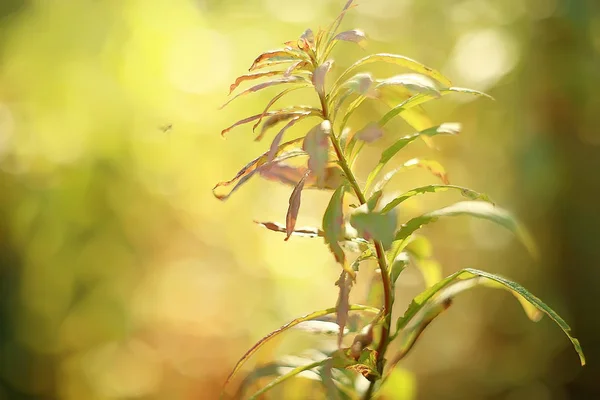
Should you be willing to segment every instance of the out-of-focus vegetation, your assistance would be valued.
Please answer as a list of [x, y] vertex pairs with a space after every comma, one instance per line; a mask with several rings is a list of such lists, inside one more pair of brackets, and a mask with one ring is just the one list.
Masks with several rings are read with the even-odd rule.
[[[240, 164], [265, 150], [243, 129], [231, 133], [225, 147], [218, 132], [238, 115], [261, 111], [270, 94], [257, 94], [216, 113], [230, 83], [259, 51], [277, 47], [284, 38], [295, 38], [308, 26], [326, 25], [339, 11], [340, 1], [235, 0], [103, 1], [58, 2], [2, 0], [0, 14], [0, 399], [107, 399], [136, 398], [177, 399], [214, 398], [236, 359], [261, 335], [289, 319], [335, 303], [336, 268], [322, 243], [294, 238], [287, 243], [252, 224], [253, 219], [282, 220], [290, 190], [256, 180], [224, 206], [211, 197], [212, 184], [235, 173]], [[600, 245], [600, 130], [600, 3], [594, 0], [464, 0], [363, 0], [343, 25], [363, 28], [370, 37], [369, 52], [393, 51], [441, 68], [456, 84], [490, 92], [498, 101], [493, 103], [465, 98], [445, 99], [428, 109], [439, 120], [454, 119], [465, 123], [462, 139], [435, 141], [453, 182], [483, 192], [524, 218], [539, 243], [541, 259], [534, 263], [509, 235], [480, 220], [427, 227], [446, 273], [469, 265], [506, 274], [525, 284], [565, 316], [580, 339], [590, 364], [581, 370], [568, 342], [548, 320], [532, 325], [506, 294], [475, 291], [456, 300], [456, 305], [430, 327], [403, 365], [404, 399], [583, 399], [599, 397], [600, 314]], [[318, 225], [327, 197], [315, 192], [303, 199], [304, 212], [298, 225]], [[399, 308], [424, 287], [416, 271], [397, 291]], [[266, 361], [283, 349], [310, 346], [303, 337], [282, 339], [258, 356]], [[422, 212], [453, 198], [438, 197], [404, 203], [405, 215]], [[412, 171], [394, 186], [401, 191], [424, 179], [426, 172]], [[339, 69], [356, 59], [342, 47], [335, 49]], [[364, 155], [358, 166], [365, 176], [378, 159]], [[410, 157], [433, 153], [424, 146], [412, 148]], [[310, 397], [310, 384], [298, 392]], [[363, 115], [381, 110], [367, 106]], [[398, 132], [409, 131], [397, 121]]]

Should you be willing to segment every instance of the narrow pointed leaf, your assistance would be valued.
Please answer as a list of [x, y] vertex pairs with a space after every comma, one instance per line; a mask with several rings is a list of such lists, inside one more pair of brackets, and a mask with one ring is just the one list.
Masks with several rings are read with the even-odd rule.
[[464, 187], [453, 185], [442, 185], [434, 184], [415, 188], [406, 192], [391, 201], [382, 209], [382, 214], [390, 211], [403, 202], [417, 195], [428, 193], [432, 193], [441, 192], [449, 190], [455, 190], [460, 192], [464, 196], [471, 200], [481, 200], [487, 202], [492, 203], [488, 196]]
[[[293, 166], [280, 162], [278, 163], [272, 162], [266, 164], [260, 168], [259, 172], [262, 177], [268, 180], [282, 183], [288, 185], [295, 186], [308, 170], [306, 166]], [[325, 170], [324, 178], [319, 182], [316, 177], [312, 174], [306, 179], [304, 187], [306, 189], [310, 188], [334, 190], [347, 181], [341, 169], [338, 165], [330, 165]], [[302, 155], [307, 155], [302, 150]]]
[[444, 76], [438, 71], [422, 64], [417, 61], [407, 57], [394, 54], [380, 53], [367, 56], [359, 60], [346, 69], [338, 79], [337, 82], [341, 82], [348, 76], [353, 73], [356, 69], [374, 62], [383, 62], [398, 65], [407, 68], [436, 80], [445, 86], [451, 86], [450, 80]]
[[277, 153], [277, 149], [279, 148], [281, 142], [286, 131], [298, 122], [304, 118], [311, 115], [307, 113], [308, 114], [303, 114], [293, 117], [278, 133], [273, 140], [270, 147], [268, 154], [268, 162], [274, 159]]
[[321, 111], [314, 108], [308, 107], [295, 107], [291, 108], [276, 111], [265, 114], [269, 116], [262, 126], [260, 132], [255, 139], [256, 141], [260, 141], [264, 136], [268, 130], [277, 124], [281, 122], [287, 121], [294, 118], [298, 116], [306, 117], [311, 116], [321, 116]]
[[[310, 238], [317, 237], [323, 237], [324, 233], [321, 229], [312, 227], [304, 227], [300, 228], [295, 228], [291, 234], [295, 236], [310, 237]], [[265, 222], [255, 221], [255, 223], [269, 230], [276, 232], [286, 233], [286, 226], [275, 222]]]
[[534, 257], [538, 254], [534, 243], [528, 231], [507, 211], [487, 202], [475, 201], [463, 201], [447, 207], [432, 211], [412, 219], [405, 223], [397, 233], [395, 239], [398, 240], [405, 239], [411, 234], [425, 225], [435, 221], [442, 217], [457, 216], [466, 215], [489, 220], [498, 224], [504, 227], [513, 233], [525, 246]]
[[[330, 308], [314, 312], [293, 320], [274, 331], [264, 337], [248, 350], [236, 364], [226, 381], [224, 387], [228, 384], [235, 375], [248, 360], [251, 356], [257, 352], [262, 346], [275, 337], [297, 325], [305, 321], [309, 321], [333, 314], [337, 311], [335, 307]], [[355, 311], [362, 311], [374, 314], [378, 313], [380, 309], [362, 305], [350, 305], [348, 310]]]
[[300, 206], [301, 202], [301, 193], [303, 189], [306, 178], [310, 175], [310, 170], [305, 173], [305, 174], [295, 187], [290, 197], [289, 202], [289, 206], [286, 217], [286, 236], [285, 241], [289, 240], [293, 232], [295, 227]]
[[309, 154], [308, 168], [312, 171], [318, 182], [323, 182], [325, 171], [329, 158], [329, 148], [330, 144], [329, 140], [329, 136], [331, 132], [331, 124], [327, 119], [311, 129], [306, 135], [303, 144], [303, 150]]
[[[438, 95], [425, 93], [418, 93], [394, 107], [389, 111], [380, 119], [379, 123], [383, 126], [393, 118], [398, 115], [412, 108], [438, 97]], [[451, 87], [439, 90], [439, 94], [442, 96], [452, 93], [463, 93], [486, 97], [492, 99], [492, 97], [484, 93], [475, 90], [455, 87]]]
[[282, 49], [276, 50], [268, 51], [258, 56], [254, 61], [252, 65], [249, 70], [251, 71], [257, 69], [261, 68], [272, 62], [292, 62], [301, 59], [306, 59], [306, 56], [301, 52], [296, 50], [290, 49]]
[[406, 171], [413, 168], [419, 167], [427, 169], [435, 176], [439, 178], [443, 183], [447, 185], [450, 183], [444, 167], [438, 162], [434, 160], [428, 160], [415, 158], [405, 162], [403, 165], [385, 174], [376, 184], [373, 191], [382, 191], [389, 182], [397, 173]]
[[230, 85], [230, 90], [229, 95], [242, 83], [246, 81], [253, 80], [265, 77], [273, 76], [277, 75], [281, 75], [283, 73], [280, 71], [268, 71], [264, 72], [261, 72], [242, 75], [237, 78], [234, 83]]
[[397, 325], [399, 333], [406, 327], [417, 313], [430, 304], [438, 304], [446, 301], [462, 291], [477, 285], [483, 285], [496, 288], [501, 288], [510, 292], [519, 299], [521, 304], [531, 304], [537, 311], [533, 313], [530, 307], [525, 308], [528, 317], [534, 321], [538, 321], [542, 313], [548, 315], [563, 331], [569, 338], [580, 358], [581, 364], [585, 365], [585, 359], [579, 341], [570, 334], [571, 329], [567, 323], [553, 310], [543, 302], [520, 285], [501, 276], [483, 271], [467, 268], [454, 273], [418, 295], [409, 306], [403, 317], [399, 318]]
[[395, 213], [390, 213], [384, 214], [380, 212], [367, 210], [361, 206], [351, 215], [350, 220], [351, 225], [358, 230], [360, 236], [368, 240], [377, 240], [382, 242], [385, 249], [389, 248], [394, 239], [397, 222]]
[[343, 250], [338, 242], [340, 237], [343, 237], [344, 233], [343, 199], [346, 188], [344, 186], [340, 186], [333, 194], [324, 214], [323, 219], [323, 231], [326, 233], [324, 238], [335, 258], [338, 263], [345, 265], [346, 263], [346, 258]]
[[434, 127], [430, 128], [412, 135], [407, 136], [400, 139], [383, 151], [378, 164], [369, 175], [365, 187], [365, 191], [368, 191], [377, 175], [386, 164], [401, 150], [407, 145], [419, 137], [425, 136], [432, 137], [439, 134], [457, 134], [460, 127], [460, 125], [451, 123], [447, 123]]
[[336, 284], [339, 288], [339, 293], [336, 305], [336, 321], [339, 326], [338, 343], [338, 348], [341, 346], [344, 335], [344, 328], [347, 322], [349, 309], [349, 297], [353, 282], [352, 277], [344, 270], [343, 270]]
[[305, 78], [297, 76], [288, 76], [260, 83], [245, 90], [239, 93], [230, 99], [224, 104], [220, 107], [223, 108], [239, 97], [247, 94], [256, 92], [269, 87], [282, 84], [293, 83], [306, 82]]
[[286, 89], [281, 92], [271, 99], [267, 104], [261, 116], [258, 120], [253, 127], [254, 132], [258, 126], [269, 111], [273, 104], [287, 94], [293, 91], [304, 88], [310, 87], [310, 84], [306, 83], [304, 84], [294, 85], [294, 86]]
[[407, 89], [409, 93], [421, 93], [430, 95], [434, 97], [440, 97], [441, 94], [435, 82], [431, 79], [423, 75], [412, 73], [414, 74], [402, 74], [380, 81], [377, 86], [380, 91], [382, 87], [389, 86], [401, 86]]

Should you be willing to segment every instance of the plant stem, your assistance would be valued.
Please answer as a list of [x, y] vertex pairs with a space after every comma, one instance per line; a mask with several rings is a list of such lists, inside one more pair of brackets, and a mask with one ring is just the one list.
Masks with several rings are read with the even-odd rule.
[[[384, 294], [384, 302], [382, 311], [383, 317], [382, 330], [377, 349], [377, 366], [379, 374], [383, 377], [384, 357], [387, 347], [390, 334], [392, 306], [393, 300], [392, 286], [384, 248], [380, 240], [373, 240], [376, 251], [379, 268], [381, 272], [382, 282]], [[349, 165], [341, 147], [338, 139], [332, 131], [331, 136], [331, 141], [335, 150], [339, 163], [361, 205], [366, 203], [366, 198], [356, 179]], [[323, 115], [324, 118], [331, 121], [328, 108], [327, 101], [324, 95], [319, 94]], [[372, 381], [363, 398], [365, 400], [370, 400], [376, 381]]]

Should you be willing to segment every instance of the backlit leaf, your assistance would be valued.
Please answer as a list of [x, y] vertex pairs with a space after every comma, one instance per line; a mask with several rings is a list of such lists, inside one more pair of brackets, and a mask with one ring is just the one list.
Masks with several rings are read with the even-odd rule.
[[427, 169], [435, 176], [439, 178], [445, 184], [450, 184], [444, 167], [438, 162], [434, 160], [427, 160], [415, 158], [405, 162], [403, 165], [385, 174], [382, 179], [378, 181], [373, 190], [378, 191], [383, 190], [389, 181], [398, 173], [414, 168], [419, 167]]
[[289, 205], [286, 217], [286, 236], [285, 240], [287, 241], [293, 233], [295, 227], [300, 206], [301, 202], [301, 193], [303, 189], [306, 178], [309, 176], [310, 172], [308, 170], [298, 183], [292, 192], [289, 201]]
[[309, 116], [311, 114], [304, 114], [293, 117], [281, 130], [280, 130], [273, 140], [270, 147], [268, 154], [268, 162], [274, 159], [283, 137], [286, 131], [290, 128], [295, 124], [304, 118]]
[[543, 302], [520, 285], [503, 277], [483, 271], [467, 268], [454, 273], [418, 295], [409, 306], [403, 317], [399, 318], [397, 323], [398, 333], [403, 331], [419, 311], [431, 304], [438, 304], [443, 303], [466, 289], [479, 285], [483, 285], [507, 290], [517, 297], [521, 304], [531, 304], [535, 309], [535, 313], [531, 307], [524, 308], [528, 317], [534, 321], [538, 321], [542, 312], [548, 315], [564, 332], [568, 336], [580, 358], [581, 364], [585, 365], [585, 359], [579, 341], [571, 335], [569, 326], [558, 314]]
[[384, 378], [380, 388], [375, 394], [374, 399], [379, 400], [412, 400], [417, 398], [416, 393], [417, 384], [415, 374], [408, 370], [399, 368], [392, 368]]
[[283, 73], [280, 71], [267, 71], [265, 72], [261, 72], [242, 75], [237, 78], [234, 83], [230, 85], [230, 90], [229, 94], [231, 94], [239, 85], [245, 81], [253, 80], [265, 77], [277, 75], [281, 75]]
[[[281, 162], [277, 163], [269, 163], [260, 168], [259, 172], [262, 177], [269, 180], [274, 181], [288, 185], [295, 186], [308, 170], [306, 166], [293, 166]], [[347, 182], [340, 167], [336, 165], [331, 165], [325, 168], [324, 178], [319, 182], [316, 177], [312, 174], [307, 178], [304, 185], [305, 189], [311, 188], [335, 190], [342, 184]], [[303, 151], [301, 155], [307, 155]]]
[[345, 265], [346, 259], [344, 252], [339, 243], [339, 239], [344, 236], [343, 198], [346, 188], [345, 186], [341, 186], [335, 190], [323, 216], [323, 231], [326, 233], [324, 238], [335, 258], [338, 263]]
[[359, 46], [364, 47], [367, 39], [365, 34], [362, 30], [354, 29], [353, 30], [345, 31], [338, 34], [334, 37], [334, 40], [338, 40], [352, 42], [357, 43]]
[[294, 76], [289, 76], [260, 83], [245, 90], [239, 93], [230, 99], [224, 104], [219, 108], [223, 108], [233, 101], [241, 96], [251, 93], [256, 92], [269, 87], [282, 84], [293, 83], [307, 82], [304, 77]]
[[256, 58], [253, 63], [249, 70], [252, 71], [266, 66], [274, 61], [289, 62], [295, 61], [299, 59], [303, 59], [308, 61], [305, 56], [302, 52], [291, 49], [281, 49], [279, 50], [273, 50], [263, 53]]
[[359, 235], [367, 240], [377, 240], [382, 242], [385, 249], [389, 248], [393, 240], [397, 224], [395, 213], [383, 213], [375, 211], [369, 211], [366, 207], [361, 206], [351, 215], [350, 220], [351, 225], [359, 231]]
[[274, 112], [268, 112], [269, 117], [267, 119], [263, 124], [260, 132], [255, 139], [258, 141], [262, 139], [267, 131], [278, 123], [290, 120], [296, 117], [300, 116], [304, 117], [311, 116], [321, 117], [321, 111], [317, 109], [309, 107], [295, 107], [293, 108], [284, 109]]
[[308, 168], [312, 171], [318, 182], [323, 182], [325, 171], [329, 157], [329, 153], [330, 141], [329, 137], [331, 133], [331, 123], [327, 120], [326, 120], [311, 129], [305, 136], [303, 144], [303, 150], [309, 154]]
[[325, 78], [327, 73], [331, 68], [333, 61], [329, 60], [322, 64], [317, 67], [313, 73], [312, 82], [316, 90], [319, 95], [324, 96], [325, 92]]
[[[335, 313], [337, 308], [332, 307], [327, 309], [314, 312], [293, 320], [265, 336], [247, 351], [237, 363], [225, 382], [224, 387], [228, 384], [235, 375], [248, 360], [255, 353], [270, 340], [297, 325], [305, 321], [311, 321]], [[371, 314], [375, 314], [379, 313], [379, 309], [362, 305], [349, 305], [349, 311], [363, 311]]]
[[340, 328], [338, 336], [338, 347], [340, 347], [344, 336], [344, 328], [347, 322], [349, 309], [349, 297], [353, 282], [353, 280], [344, 269], [336, 283], [339, 289], [338, 299], [336, 305], [336, 321]]
[[435, 82], [431, 79], [423, 75], [417, 74], [402, 74], [380, 81], [377, 86], [380, 89], [386, 86], [401, 86], [405, 88], [410, 92], [427, 94], [436, 97], [440, 97], [441, 94]]
[[398, 65], [412, 70], [416, 72], [427, 76], [439, 82], [445, 86], [451, 86], [451, 83], [449, 79], [445, 77], [438, 71], [424, 65], [413, 59], [403, 56], [394, 54], [382, 53], [367, 56], [359, 60], [346, 69], [338, 79], [334, 87], [338, 87], [338, 82], [342, 82], [346, 77], [353, 73], [356, 69], [374, 62], [383, 62]]
[[[324, 233], [321, 229], [317, 228], [309, 227], [304, 227], [300, 228], [295, 228], [292, 232], [292, 236], [313, 237], [323, 237]], [[269, 230], [277, 232], [286, 233], [286, 226], [275, 222], [264, 222], [254, 221], [259, 225]]]
[[396, 235], [396, 240], [404, 239], [423, 226], [429, 223], [436, 221], [441, 217], [458, 216], [466, 215], [489, 220], [498, 224], [504, 227], [513, 233], [522, 242], [532, 255], [537, 256], [537, 251], [535, 245], [528, 232], [509, 212], [490, 203], [478, 201], [464, 201], [447, 207], [432, 211], [410, 220], [402, 226]]
[[419, 137], [425, 136], [432, 137], [439, 134], [456, 134], [460, 128], [460, 124], [447, 123], [430, 128], [412, 135], [406, 136], [400, 139], [383, 151], [378, 164], [371, 172], [368, 177], [364, 190], [368, 192], [368, 188], [370, 188], [374, 180], [383, 167], [401, 150], [407, 145]]
[[253, 132], [258, 126], [264, 117], [268, 112], [274, 103], [290, 92], [300, 89], [310, 87], [310, 84], [306, 83], [307, 84], [300, 84], [284, 90], [272, 98], [267, 104], [261, 116], [258, 120], [253, 127]]
[[298, 60], [289, 66], [284, 72], [283, 76], [285, 77], [290, 76], [293, 72], [297, 70], [301, 70], [306, 67], [310, 65], [310, 63], [306, 61], [300, 60]]
[[356, 133], [356, 137], [360, 140], [365, 142], [370, 143], [382, 137], [384, 132], [383, 133], [383, 129], [376, 123], [372, 122]]
[[460, 191], [461, 194], [471, 200], [480, 200], [492, 203], [488, 196], [464, 187], [453, 185], [442, 185], [434, 184], [415, 188], [406, 192], [392, 200], [381, 210], [385, 213], [390, 211], [403, 202], [410, 198], [420, 194], [441, 192], [449, 190], [453, 190]]

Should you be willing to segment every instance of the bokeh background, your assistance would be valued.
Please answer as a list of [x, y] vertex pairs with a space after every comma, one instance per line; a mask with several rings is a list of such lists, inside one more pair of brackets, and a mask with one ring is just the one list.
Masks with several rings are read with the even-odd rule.
[[[217, 113], [235, 76], [243, 74], [257, 54], [296, 38], [308, 27], [326, 26], [342, 7], [342, 0], [81, 0], [75, 1], [1, 0], [0, 5], [0, 399], [213, 399], [237, 358], [262, 335], [299, 315], [335, 305], [338, 268], [320, 240], [296, 238], [284, 243], [281, 236], [253, 225], [253, 219], [284, 221], [290, 188], [254, 179], [224, 204], [213, 197], [211, 187], [227, 178], [265, 149], [266, 143], [255, 143], [248, 127], [233, 131], [225, 142], [218, 133], [231, 122], [260, 110], [272, 93], [250, 95]], [[457, 95], [426, 106], [436, 122], [461, 121], [465, 128], [460, 137], [437, 139], [437, 151], [418, 143], [396, 158], [400, 162], [416, 156], [434, 157], [445, 165], [453, 183], [473, 187], [521, 217], [538, 241], [541, 257], [535, 262], [509, 234], [489, 223], [464, 219], [443, 220], [427, 228], [446, 274], [466, 266], [502, 273], [522, 283], [556, 309], [571, 324], [589, 359], [583, 370], [566, 337], [547, 319], [531, 324], [510, 294], [477, 289], [458, 298], [454, 306], [430, 327], [402, 366], [407, 380], [401, 399], [600, 399], [600, 97], [600, 3], [596, 0], [364, 0], [348, 15], [342, 27], [364, 29], [370, 39], [367, 52], [396, 52], [441, 69], [455, 84], [490, 92], [497, 102]], [[304, 196], [299, 225], [318, 225], [328, 194], [308, 193]], [[377, 150], [409, 128], [395, 120], [384, 139], [364, 153], [357, 166], [362, 178], [375, 163]], [[400, 212], [400, 219], [459, 199], [450, 192], [409, 202]], [[406, 270], [398, 290], [398, 312], [424, 285], [418, 271]], [[396, 192], [433, 180], [425, 171], [410, 171], [391, 186]], [[366, 51], [350, 44], [338, 45], [335, 74]], [[255, 358], [266, 362], [284, 349], [301, 350], [305, 342], [280, 340]], [[367, 104], [352, 126], [360, 127], [383, 107]], [[319, 397], [307, 385], [284, 398]], [[405, 71], [390, 67], [373, 70], [383, 78]], [[289, 99], [314, 103], [314, 95], [305, 93]], [[356, 301], [364, 301], [364, 289], [356, 291]]]

